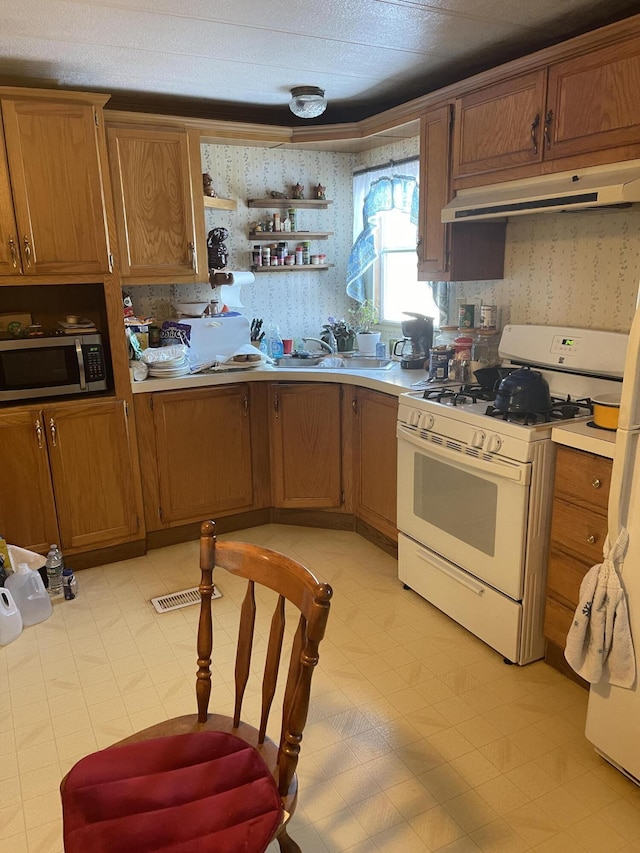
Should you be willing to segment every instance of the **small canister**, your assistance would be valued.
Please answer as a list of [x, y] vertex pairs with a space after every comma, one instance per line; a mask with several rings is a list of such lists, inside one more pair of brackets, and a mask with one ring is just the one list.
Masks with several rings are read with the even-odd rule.
[[71, 568], [65, 566], [62, 572], [62, 579], [63, 591], [65, 600], [72, 600], [76, 598], [78, 593], [78, 587], [74, 572]]
[[295, 264], [298, 265], [303, 265], [303, 250], [302, 246], [300, 246], [295, 248]]
[[281, 216], [279, 212], [275, 212], [273, 215], [273, 231], [278, 233], [281, 229]]
[[262, 266], [262, 251], [260, 245], [254, 245], [252, 253], [252, 262], [253, 266]]
[[459, 307], [459, 328], [462, 329], [474, 328], [475, 316], [475, 304], [461, 304]]
[[295, 208], [288, 208], [288, 216], [290, 223], [292, 233], [296, 231], [296, 212]]
[[482, 304], [480, 307], [480, 329], [492, 330], [497, 328], [497, 305], [492, 305]]
[[262, 264], [266, 266], [270, 266], [271, 256], [271, 250], [270, 246], [262, 246]]
[[447, 380], [449, 371], [449, 361], [454, 358], [454, 348], [446, 346], [438, 346], [429, 349], [429, 373], [428, 375], [429, 381], [443, 381]]

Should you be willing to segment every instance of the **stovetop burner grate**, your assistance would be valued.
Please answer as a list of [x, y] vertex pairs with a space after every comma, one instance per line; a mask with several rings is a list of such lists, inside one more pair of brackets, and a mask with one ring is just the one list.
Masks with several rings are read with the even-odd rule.
[[479, 385], [464, 385], [460, 386], [447, 386], [428, 389], [424, 390], [423, 399], [429, 400], [454, 406], [485, 401], [493, 401], [495, 397], [495, 393], [491, 390]]
[[515, 423], [530, 425], [568, 420], [593, 414], [593, 406], [591, 400], [587, 398], [574, 400], [569, 395], [565, 398], [552, 397], [552, 407], [546, 411], [536, 412], [520, 412], [506, 411], [495, 408], [491, 403], [487, 408], [485, 414], [491, 417]]

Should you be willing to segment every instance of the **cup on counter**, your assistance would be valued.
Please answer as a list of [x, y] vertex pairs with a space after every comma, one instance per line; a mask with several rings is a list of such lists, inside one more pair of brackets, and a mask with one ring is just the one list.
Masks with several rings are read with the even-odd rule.
[[293, 346], [293, 339], [282, 339], [284, 355], [285, 354], [291, 354]]

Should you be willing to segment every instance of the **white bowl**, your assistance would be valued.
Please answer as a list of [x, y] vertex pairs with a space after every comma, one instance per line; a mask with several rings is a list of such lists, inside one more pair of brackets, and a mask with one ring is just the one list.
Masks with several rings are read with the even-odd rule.
[[210, 304], [209, 300], [205, 302], [199, 301], [201, 302], [176, 302], [172, 304], [176, 312], [180, 315], [190, 317], [201, 317]]

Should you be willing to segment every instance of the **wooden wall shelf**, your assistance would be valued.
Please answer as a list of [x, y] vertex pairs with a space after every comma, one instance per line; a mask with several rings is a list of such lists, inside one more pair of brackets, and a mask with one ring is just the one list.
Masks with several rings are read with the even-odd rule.
[[204, 207], [207, 208], [231, 210], [237, 210], [237, 202], [232, 199], [204, 196]]
[[284, 207], [297, 209], [302, 208], [307, 208], [326, 209], [333, 202], [330, 200], [308, 199], [293, 199], [268, 198], [264, 199], [250, 199], [246, 202], [249, 208], [280, 208]]
[[251, 269], [253, 273], [268, 273], [273, 272], [277, 273], [281, 272], [318, 271], [326, 270], [334, 266], [333, 264], [311, 264], [307, 265], [293, 265], [263, 266], [252, 266]]
[[286, 232], [282, 231], [278, 232], [272, 232], [264, 231], [260, 232], [250, 231], [249, 236], [251, 240], [276, 242], [279, 240], [288, 240], [307, 241], [322, 239], [326, 239], [330, 236], [333, 236], [333, 232], [312, 232], [296, 231]]

